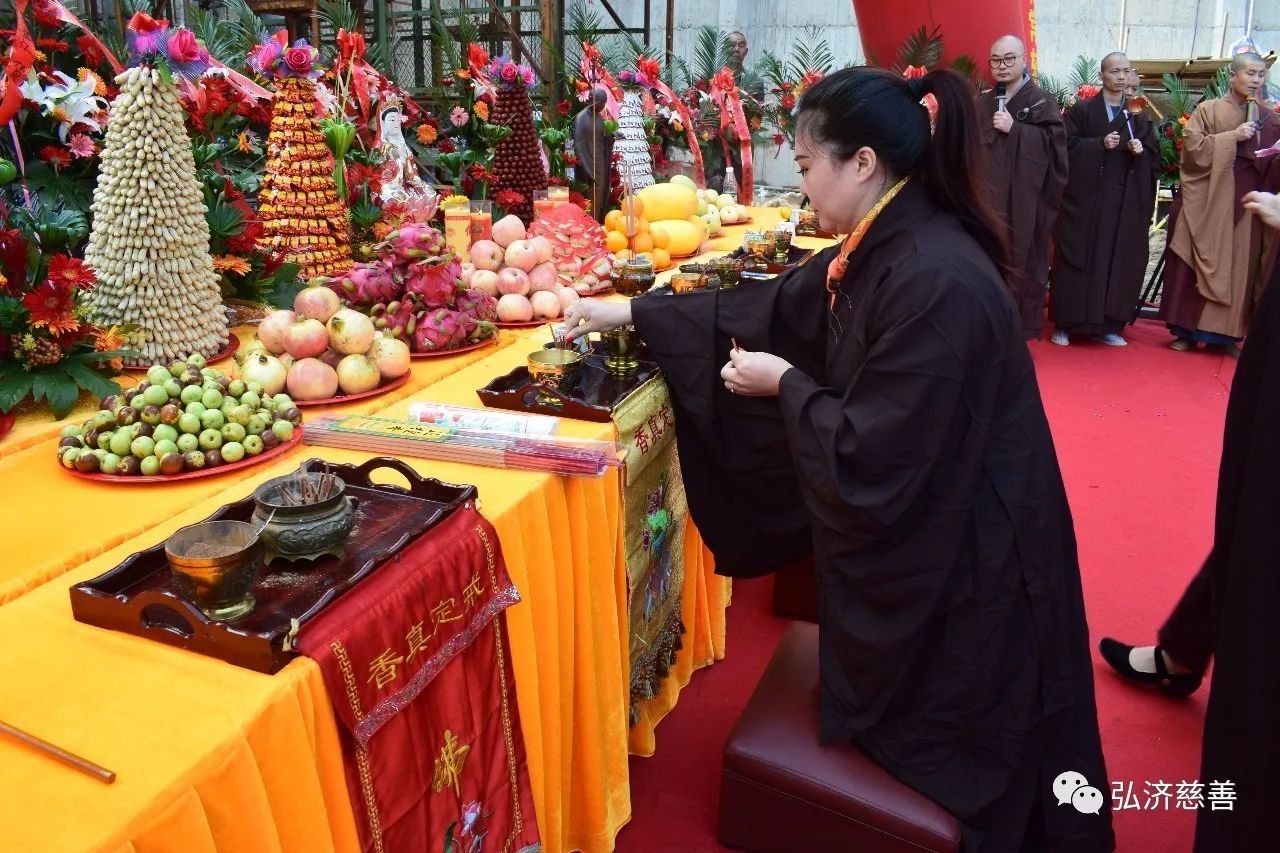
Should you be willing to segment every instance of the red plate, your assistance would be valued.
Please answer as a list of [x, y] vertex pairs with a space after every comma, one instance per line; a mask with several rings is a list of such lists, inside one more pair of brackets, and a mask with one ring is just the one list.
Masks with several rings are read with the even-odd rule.
[[127, 476], [98, 473], [85, 473], [69, 469], [58, 463], [59, 468], [69, 474], [80, 479], [126, 485], [167, 483], [211, 477], [259, 464], [278, 457], [286, 453], [301, 442], [303, 435], [302, 425], [294, 428], [294, 435], [292, 439], [254, 457], [247, 457], [236, 463], [226, 464], [214, 468], [169, 475], [137, 476]]
[[[473, 351], [497, 341], [496, 335], [478, 342], [461, 347], [444, 350], [424, 352], [415, 352], [411, 353], [411, 359], [424, 359], [448, 357], [467, 352]], [[500, 328], [503, 324], [497, 324]]]
[[[230, 336], [227, 346], [221, 351], [213, 356], [206, 359], [206, 366], [227, 360], [238, 351], [240, 344], [240, 338], [233, 333]], [[123, 369], [123, 372], [132, 373], [140, 373], [144, 374], [149, 370], [151, 365], [144, 367], [135, 367], [126, 365]], [[108, 478], [115, 479], [113, 476]], [[180, 475], [172, 475], [175, 477]]]
[[383, 384], [372, 390], [355, 394], [342, 394], [329, 398], [308, 401], [294, 400], [294, 405], [300, 408], [340, 404], [377, 396], [388, 392], [405, 384], [410, 377], [410, 372], [402, 376]]
[[527, 329], [534, 328], [555, 322], [554, 320], [542, 319], [538, 319], [524, 322], [494, 322], [499, 329]]

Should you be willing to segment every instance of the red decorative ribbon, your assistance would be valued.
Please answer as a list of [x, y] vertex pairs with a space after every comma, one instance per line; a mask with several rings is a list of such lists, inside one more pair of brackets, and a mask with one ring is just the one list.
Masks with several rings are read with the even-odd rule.
[[676, 111], [679, 116], [685, 132], [694, 168], [694, 174], [693, 178], [698, 188], [706, 188], [705, 166], [690, 110], [683, 100], [676, 95], [665, 82], [653, 74], [652, 79], [653, 87], [667, 106]]
[[[582, 42], [583, 54], [580, 66], [582, 76], [592, 88], [600, 84], [606, 92], [605, 114], [616, 120], [619, 115], [619, 102], [622, 97], [622, 90], [620, 85], [610, 72], [604, 66], [599, 49], [594, 45], [587, 42]], [[588, 90], [588, 103], [592, 96]]]
[[[52, 11], [58, 19], [82, 31], [88, 38], [91, 44], [101, 51], [117, 75], [123, 70], [123, 66], [90, 29], [57, 0], [44, 0], [44, 5]], [[27, 4], [27, 0], [18, 0], [16, 5], [19, 15]]]
[[726, 67], [711, 80], [711, 98], [720, 110], [721, 138], [728, 161], [728, 143], [724, 139], [724, 133], [732, 124], [739, 140], [741, 158], [742, 174], [739, 181], [738, 200], [742, 205], [750, 205], [753, 197], [754, 170], [751, 134], [741, 100], [741, 93], [736, 84], [732, 70]]

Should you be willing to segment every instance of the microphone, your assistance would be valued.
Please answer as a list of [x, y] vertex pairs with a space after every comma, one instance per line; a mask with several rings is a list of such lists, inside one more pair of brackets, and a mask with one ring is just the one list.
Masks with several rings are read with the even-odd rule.
[[1260, 145], [1260, 130], [1258, 127], [1258, 106], [1256, 100], [1250, 99], [1247, 104], [1246, 111], [1246, 121], [1255, 125], [1255, 143]]
[[1007, 90], [1007, 85], [1002, 82], [997, 84], [995, 89], [997, 106], [996, 112], [1006, 112]]

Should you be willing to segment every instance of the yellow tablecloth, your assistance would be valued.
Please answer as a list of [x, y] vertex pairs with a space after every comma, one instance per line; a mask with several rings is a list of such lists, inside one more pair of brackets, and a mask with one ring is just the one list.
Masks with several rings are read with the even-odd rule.
[[[213, 477], [165, 484], [161, 486], [125, 485], [78, 480], [59, 466], [56, 459], [57, 438], [63, 424], [83, 421], [88, 415], [82, 412], [63, 422], [41, 422], [42, 438], [17, 452], [0, 453], [0, 482], [13, 484], [0, 506], [3, 529], [2, 539], [7, 559], [0, 561], [0, 605], [94, 556], [132, 538], [168, 518], [250, 476], [259, 469], [254, 467]], [[410, 381], [387, 394], [346, 404], [304, 409], [304, 420], [330, 414], [371, 414], [419, 392], [453, 373], [522, 338], [504, 331], [495, 345], [453, 356], [413, 361]], [[27, 437], [35, 435], [36, 422], [26, 421]], [[282, 457], [296, 465], [297, 449]], [[0, 443], [2, 450], [12, 435]]]
[[[271, 678], [143, 640], [73, 622], [66, 589], [119, 563], [131, 552], [152, 544], [314, 455], [337, 461], [363, 461], [365, 453], [309, 447], [156, 522], [139, 536], [0, 608], [0, 641], [13, 652], [0, 660], [0, 680], [21, 687], [0, 695], [0, 718], [117, 770], [117, 784], [105, 787], [8, 741], [0, 741], [0, 819], [15, 849], [350, 850], [355, 842], [331, 712], [314, 663], [299, 659]], [[484, 513], [496, 525], [514, 581], [525, 600], [508, 611], [513, 663], [539, 823], [546, 850], [608, 851], [630, 814], [627, 754], [629, 736], [651, 751], [653, 724], [670, 708], [693, 668], [723, 654], [723, 581], [710, 576], [708, 560], [686, 574], [686, 643], [664, 692], [646, 708], [643, 722], [629, 733], [625, 578], [619, 551], [619, 482], [615, 471], [596, 481], [410, 459], [426, 475], [478, 485]], [[478, 405], [474, 389], [523, 360], [522, 347], [511, 347], [461, 371], [418, 396], [438, 402]], [[585, 437], [609, 437], [610, 425], [565, 421], [564, 432]], [[408, 412], [406, 400], [385, 412], [392, 416]], [[688, 548], [701, 559], [701, 544], [692, 536]]]

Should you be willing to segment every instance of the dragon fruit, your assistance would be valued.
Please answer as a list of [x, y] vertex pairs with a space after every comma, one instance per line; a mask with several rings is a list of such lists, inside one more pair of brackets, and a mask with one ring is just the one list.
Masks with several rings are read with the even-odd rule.
[[330, 280], [329, 286], [348, 302], [354, 306], [366, 309], [378, 304], [383, 304], [395, 301], [400, 294], [400, 289], [389, 266], [382, 262], [357, 263], [344, 278]]
[[467, 342], [474, 343], [488, 339], [496, 335], [498, 330], [496, 325], [488, 320], [481, 320], [475, 323], [475, 328], [472, 329], [467, 336]]
[[417, 294], [428, 309], [450, 307], [454, 305], [458, 294], [461, 271], [461, 266], [452, 254], [416, 262], [409, 267], [405, 282], [406, 293]]
[[448, 349], [458, 346], [466, 340], [470, 323], [476, 322], [465, 315], [447, 308], [439, 308], [425, 313], [419, 323], [413, 337], [413, 349], [417, 352], [428, 352]]
[[390, 249], [396, 265], [404, 265], [418, 259], [441, 255], [444, 251], [446, 246], [444, 238], [440, 231], [425, 223], [412, 223], [404, 223], [398, 230], [389, 234], [384, 242], [378, 248], [383, 249]]
[[454, 306], [456, 310], [472, 317], [478, 321], [493, 321], [498, 319], [497, 308], [497, 299], [477, 289], [469, 289], [458, 295]]
[[414, 296], [406, 296], [403, 300], [374, 306], [370, 313], [376, 329], [382, 331], [388, 337], [412, 341], [419, 322], [422, 310], [421, 305]]

